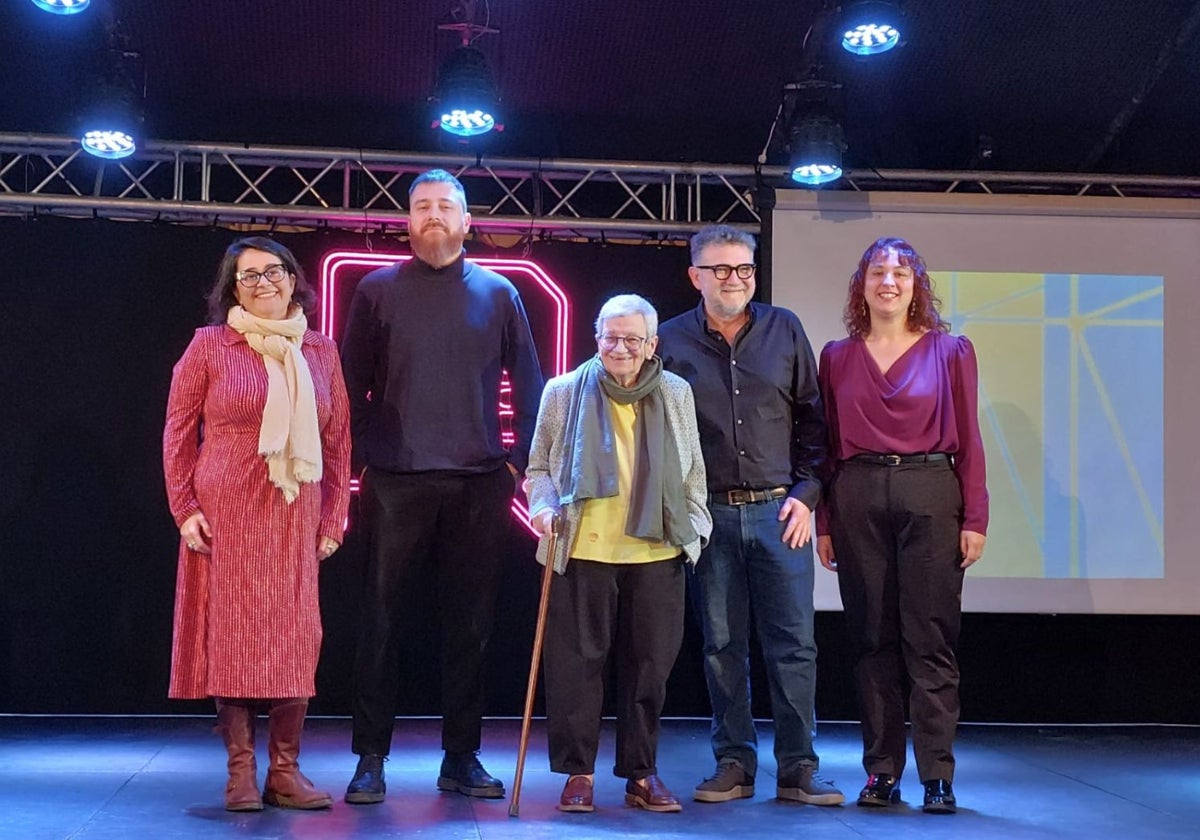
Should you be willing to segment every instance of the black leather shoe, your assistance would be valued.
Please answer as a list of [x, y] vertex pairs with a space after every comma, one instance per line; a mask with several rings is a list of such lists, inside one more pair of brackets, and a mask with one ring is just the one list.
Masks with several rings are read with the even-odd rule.
[[375, 754], [365, 754], [360, 757], [354, 776], [348, 786], [344, 799], [349, 804], [373, 804], [383, 802], [385, 798], [386, 788], [383, 765], [386, 757]]
[[877, 807], [886, 807], [901, 802], [901, 792], [898, 786], [899, 779], [893, 776], [878, 774], [870, 774], [868, 778], [866, 785], [859, 794], [857, 802], [858, 806]]
[[443, 759], [437, 784], [439, 790], [461, 793], [465, 795], [482, 798], [503, 798], [505, 794], [503, 782], [492, 776], [484, 769], [475, 753], [456, 754], [447, 753]]
[[924, 797], [922, 810], [926, 813], [943, 814], [953, 814], [957, 811], [955, 798], [950, 781], [938, 779], [923, 782], [924, 788]]

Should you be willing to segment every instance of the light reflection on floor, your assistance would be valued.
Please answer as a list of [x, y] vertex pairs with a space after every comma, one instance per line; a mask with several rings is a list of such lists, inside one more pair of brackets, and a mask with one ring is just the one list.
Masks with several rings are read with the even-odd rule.
[[[339, 718], [310, 720], [302, 755], [303, 772], [336, 797], [333, 809], [305, 814], [269, 808], [260, 813], [234, 814], [222, 810], [224, 752], [208, 718], [56, 717], [0, 716], [0, 837], [13, 839], [72, 838], [87, 840], [160, 840], [164, 838], [435, 838], [441, 840], [668, 838], [918, 838], [1196, 838], [1195, 814], [1200, 807], [1200, 727], [1050, 727], [966, 726], [959, 735], [957, 789], [961, 812], [955, 817], [933, 817], [919, 812], [921, 788], [912, 769], [902, 782], [906, 805], [881, 812], [854, 807], [816, 808], [775, 800], [770, 725], [764, 725], [760, 750], [764, 757], [755, 798], [716, 805], [692, 802], [690, 789], [711, 771], [707, 720], [666, 720], [659, 755], [660, 775], [686, 804], [681, 814], [652, 814], [623, 805], [623, 781], [612, 777], [612, 731], [607, 723], [597, 769], [596, 812], [564, 815], [554, 808], [564, 778], [547, 771], [543, 726], [536, 721], [526, 765], [518, 819], [508, 816], [509, 800], [481, 801], [434, 790], [440, 757], [437, 721], [400, 720], [387, 770], [388, 799], [378, 806], [349, 806], [340, 797], [356, 763], [349, 751], [349, 720]], [[863, 780], [857, 727], [852, 724], [822, 724], [817, 742], [824, 776], [832, 779], [853, 799]], [[483, 763], [511, 787], [520, 722], [496, 720], [485, 723]], [[266, 763], [264, 742], [260, 739], [260, 768]]]

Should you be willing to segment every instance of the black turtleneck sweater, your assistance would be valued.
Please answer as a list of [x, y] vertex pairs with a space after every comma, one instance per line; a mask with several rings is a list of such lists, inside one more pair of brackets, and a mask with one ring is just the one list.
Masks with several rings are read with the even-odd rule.
[[[397, 473], [442, 472], [466, 474], [489, 472], [509, 461], [524, 473], [544, 381], [523, 304], [515, 287], [502, 276], [460, 258], [443, 269], [435, 269], [415, 258], [370, 272], [357, 286], [341, 343], [342, 364], [350, 400], [355, 472], [365, 466]], [[502, 371], [507, 369], [512, 388], [514, 446], [508, 451], [502, 444], [498, 409]]]

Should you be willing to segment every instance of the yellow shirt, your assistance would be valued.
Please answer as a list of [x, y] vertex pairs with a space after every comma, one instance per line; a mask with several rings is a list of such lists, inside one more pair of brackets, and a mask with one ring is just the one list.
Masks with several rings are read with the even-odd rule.
[[572, 558], [609, 563], [644, 563], [661, 561], [677, 557], [682, 549], [662, 542], [643, 539], [626, 535], [625, 529], [629, 511], [635, 451], [634, 426], [636, 415], [635, 404], [622, 405], [610, 400], [606, 400], [613, 427], [617, 464], [618, 494], [613, 497], [585, 500], [579, 525], [570, 554]]

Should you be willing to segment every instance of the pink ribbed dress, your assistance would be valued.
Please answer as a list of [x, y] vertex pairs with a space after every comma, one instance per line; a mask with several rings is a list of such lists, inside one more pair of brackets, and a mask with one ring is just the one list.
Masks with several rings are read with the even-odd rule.
[[171, 513], [178, 525], [197, 510], [203, 511], [212, 529], [211, 556], [193, 552], [180, 540], [169, 697], [178, 698], [217, 696], [252, 698], [312, 697], [322, 634], [319, 609], [317, 543], [321, 536], [341, 542], [348, 505], [350, 440], [346, 392], [334, 342], [314, 331], [306, 331], [301, 348], [313, 378], [322, 445], [323, 479], [319, 483], [302, 485], [300, 495], [289, 505], [267, 478], [267, 466], [257, 450], [268, 376], [262, 359], [234, 329], [223, 325], [200, 328], [174, 370], [164, 434], [164, 469]]

